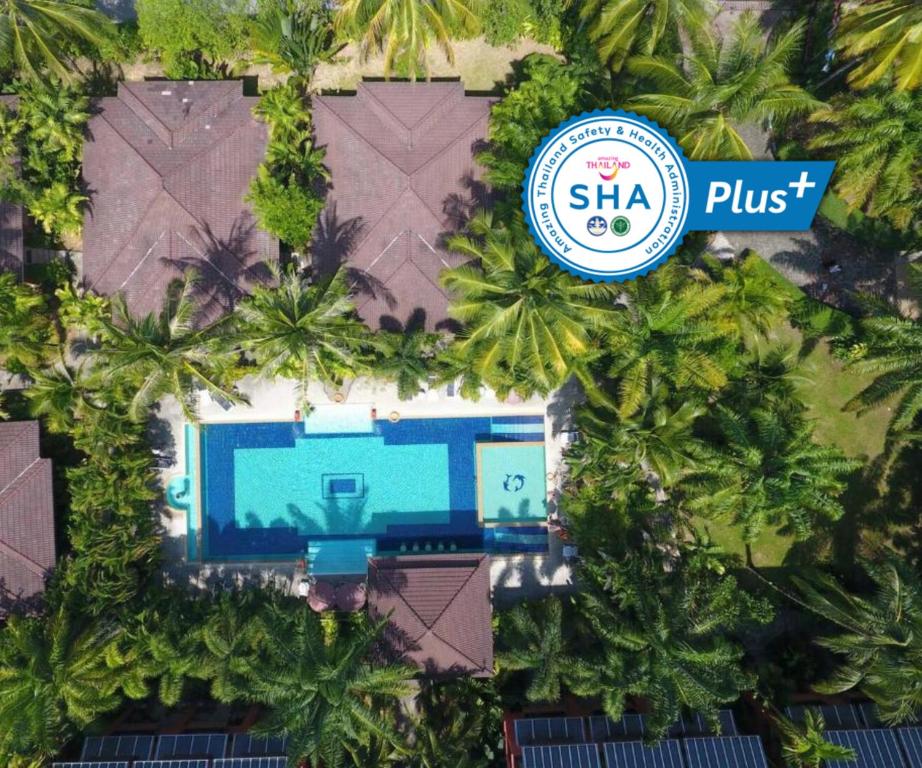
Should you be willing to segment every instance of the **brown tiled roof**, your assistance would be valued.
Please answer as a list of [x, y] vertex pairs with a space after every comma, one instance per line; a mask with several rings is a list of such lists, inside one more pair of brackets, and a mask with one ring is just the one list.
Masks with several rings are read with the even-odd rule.
[[123, 292], [131, 310], [139, 315], [161, 310], [168, 284], [190, 266], [199, 271], [206, 314], [215, 317], [229, 310], [251, 284], [269, 278], [264, 262], [278, 258], [278, 241], [259, 229], [243, 197], [266, 151], [267, 129], [250, 111], [259, 99], [243, 95], [242, 81], [120, 82], [117, 97], [99, 99], [89, 124], [82, 169], [90, 198], [84, 224], [83, 280], [88, 287], [105, 294]]
[[466, 96], [460, 82], [422, 83], [362, 82], [354, 96], [321, 96], [314, 98], [314, 122], [318, 145], [326, 149], [326, 165], [331, 170], [332, 185], [312, 252], [323, 270], [345, 262], [353, 275], [358, 312], [373, 329], [395, 320], [405, 325], [414, 312], [425, 312], [426, 326], [431, 329], [446, 324], [448, 297], [437, 281], [441, 270], [463, 263], [463, 257], [446, 252], [441, 243], [444, 234], [458, 227], [474, 201], [482, 200], [484, 191], [473, 155], [478, 144], [485, 140], [492, 98]]
[[[23, 237], [24, 212], [21, 205], [4, 202], [0, 202], [0, 271], [14, 271], [22, 278], [24, 250]], [[14, 95], [0, 95], [0, 102], [11, 110], [15, 110], [18, 104], [18, 97]], [[14, 158], [11, 173], [19, 174], [18, 163], [18, 158]]]
[[45, 579], [55, 560], [54, 520], [51, 460], [39, 458], [39, 426], [37, 421], [0, 423], [0, 593], [6, 598], [28, 598], [43, 590]]
[[492, 674], [493, 660], [490, 584], [490, 558], [485, 555], [447, 555], [374, 558], [369, 562], [369, 614], [376, 619], [390, 615], [390, 622], [386, 636], [393, 649], [430, 675], [457, 674], [488, 676]]

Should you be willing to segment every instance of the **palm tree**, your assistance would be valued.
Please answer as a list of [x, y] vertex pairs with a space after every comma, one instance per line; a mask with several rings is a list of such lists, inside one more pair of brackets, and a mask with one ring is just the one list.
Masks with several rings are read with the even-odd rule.
[[451, 682], [428, 682], [423, 684], [415, 702], [421, 716], [414, 723], [409, 768], [491, 768], [500, 752], [502, 707], [499, 697], [491, 681], [462, 679]]
[[605, 713], [616, 720], [622, 716], [627, 696], [643, 696], [653, 706], [647, 724], [651, 738], [661, 738], [686, 708], [699, 713], [716, 724], [718, 709], [754, 686], [756, 677], [742, 668], [743, 648], [729, 640], [728, 635], [748, 625], [770, 621], [771, 606], [746, 594], [732, 576], [701, 568], [692, 569], [679, 557], [667, 567], [663, 554], [650, 547], [648, 551], [635, 548], [616, 560], [607, 558], [587, 564], [584, 570], [589, 586], [582, 601], [582, 610], [601, 646], [600, 657], [584, 666], [584, 675], [573, 687], [578, 695], [600, 696]]
[[275, 72], [292, 72], [305, 82], [309, 82], [318, 64], [329, 60], [335, 53], [333, 46], [335, 38], [329, 4], [320, 0], [276, 0], [276, 2], [263, 4], [251, 28], [251, 40], [255, 63], [269, 64]]
[[605, 300], [611, 301], [615, 294], [613, 286], [578, 280], [549, 262], [526, 231], [519, 215], [509, 225], [494, 224], [491, 213], [480, 212], [469, 222], [470, 234], [451, 237], [449, 249], [472, 258], [471, 262], [443, 272], [440, 281], [453, 295], [449, 312], [466, 326], [458, 347], [478, 376], [502, 395], [513, 389], [526, 398], [535, 392], [546, 394], [564, 383], [572, 374], [581, 372], [607, 322], [616, 312]]
[[0, 757], [6, 766], [15, 755], [50, 758], [57, 753], [66, 740], [100, 716], [117, 708], [123, 701], [123, 691], [136, 698], [145, 695], [144, 670], [134, 657], [122, 653], [122, 631], [107, 623], [81, 624], [62, 606], [42, 619], [11, 615], [0, 634]]
[[801, 540], [809, 538], [820, 521], [835, 521], [843, 515], [843, 508], [837, 497], [845, 490], [847, 474], [861, 466], [859, 462], [847, 459], [838, 448], [819, 445], [813, 440], [813, 426], [799, 415], [756, 407], [741, 415], [721, 405], [714, 412], [721, 440], [715, 460], [694, 474], [683, 487], [689, 498], [687, 505], [690, 510], [709, 518], [728, 518], [743, 528], [743, 540], [751, 544], [766, 525], [783, 526]]
[[379, 349], [378, 358], [374, 366], [376, 375], [396, 383], [400, 400], [410, 400], [422, 391], [422, 382], [426, 381], [441, 338], [439, 334], [427, 332], [424, 327], [409, 327], [400, 332], [380, 332], [376, 335], [375, 342]]
[[29, 213], [41, 226], [46, 234], [54, 234], [72, 245], [82, 229], [83, 219], [83, 203], [90, 199], [86, 196], [76, 193], [64, 182], [55, 181], [30, 196], [27, 202]]
[[741, 260], [724, 265], [714, 260], [709, 265], [716, 281], [726, 289], [719, 308], [717, 321], [726, 327], [728, 334], [742, 342], [749, 349], [757, 349], [781, 320], [787, 317], [790, 301], [781, 284], [780, 280], [773, 272], [772, 268], [756, 254], [750, 253]]
[[653, 473], [663, 486], [670, 487], [691, 467], [705, 458], [704, 444], [692, 435], [692, 429], [697, 419], [707, 411], [701, 404], [686, 399], [675, 407], [667, 401], [665, 388], [656, 386], [653, 396], [644, 402], [640, 409], [630, 416], [612, 419], [612, 415], [607, 409], [586, 407], [579, 414], [579, 425], [585, 442], [598, 444], [596, 455], [599, 469], [605, 467], [629, 469], [637, 481]]
[[831, 693], [857, 689], [877, 703], [882, 721], [892, 725], [916, 720], [922, 710], [922, 666], [917, 662], [922, 655], [922, 615], [919, 611], [919, 601], [922, 589], [918, 576], [894, 552], [879, 563], [863, 562], [863, 567], [873, 582], [874, 592], [869, 595], [852, 593], [829, 573], [818, 573], [810, 580], [792, 576], [807, 607], [832, 623], [840, 630], [839, 634], [826, 636], [818, 640], [819, 644], [844, 658], [839, 667], [828, 681], [815, 687], [818, 691]]
[[236, 350], [228, 344], [224, 318], [199, 328], [195, 326], [197, 308], [193, 298], [197, 277], [191, 270], [179, 281], [170, 286], [163, 311], [158, 316], [151, 314], [139, 319], [132, 315], [122, 295], [112, 297], [112, 317], [102, 319], [103, 330], [100, 346], [92, 354], [100, 371], [109, 383], [120, 383], [131, 391], [129, 416], [134, 419], [142, 419], [148, 407], [165, 395], [175, 396], [188, 420], [196, 420], [197, 389], [203, 388], [215, 396], [236, 404], [245, 401], [233, 389], [233, 369], [237, 356]]
[[39, 293], [29, 286], [18, 283], [14, 274], [9, 272], [0, 272], [0, 368], [17, 373], [33, 370], [42, 364], [45, 358], [53, 349], [53, 330], [49, 321], [44, 299]]
[[361, 53], [365, 59], [373, 51], [384, 52], [384, 76], [389, 77], [396, 69], [400, 75], [408, 75], [414, 82], [422, 69], [428, 79], [430, 73], [427, 54], [428, 47], [433, 41], [441, 48], [449, 63], [454, 64], [454, 55], [450, 40], [453, 34], [473, 35], [479, 30], [480, 24], [477, 13], [478, 0], [343, 0], [335, 24], [340, 31], [360, 36]]
[[532, 702], [560, 702], [562, 689], [579, 673], [584, 663], [573, 646], [574, 636], [572, 622], [564, 620], [564, 607], [561, 599], [551, 596], [540, 602], [529, 604], [521, 604], [501, 614], [498, 635], [499, 648], [496, 653], [496, 661], [499, 671], [526, 671], [530, 679], [524, 694]]
[[291, 762], [306, 761], [313, 768], [342, 765], [361, 748], [381, 740], [395, 746], [403, 743], [393, 724], [391, 707], [396, 700], [412, 693], [411, 679], [416, 669], [401, 665], [372, 663], [369, 656], [387, 620], [376, 624], [356, 623], [347, 628], [342, 625], [332, 639], [325, 638], [320, 618], [304, 605], [295, 611], [270, 608], [266, 616], [263, 652], [246, 664], [247, 692], [253, 701], [264, 704], [269, 710], [254, 731], [267, 735], [288, 735], [288, 751]]
[[895, 85], [898, 90], [912, 90], [918, 88], [922, 81], [922, 9], [916, 0], [878, 0], [877, 2], [847, 5], [837, 32], [836, 47], [859, 62], [848, 76], [849, 84], [860, 89], [867, 88], [886, 76], [892, 70], [895, 74]]
[[909, 229], [922, 215], [922, 122], [922, 93], [909, 93], [883, 88], [860, 95], [849, 95], [836, 98], [831, 105], [814, 113], [809, 120], [820, 124], [821, 130], [811, 141], [809, 146], [836, 160], [836, 169], [832, 186], [852, 211], [860, 209], [871, 216], [885, 218], [899, 229]]
[[787, 69], [798, 48], [803, 30], [803, 24], [796, 24], [773, 42], [766, 42], [756, 19], [751, 13], [744, 13], [736, 23], [728, 41], [716, 41], [704, 32], [692, 36], [692, 53], [679, 62], [670, 57], [636, 56], [627, 61], [629, 71], [651, 83], [656, 92], [628, 99], [627, 106], [663, 124], [677, 135], [680, 144], [692, 160], [751, 159], [753, 155], [738, 131], [741, 125], [758, 121], [777, 122], [815, 110], [822, 105], [803, 89], [789, 82]]
[[267, 376], [282, 376], [297, 379], [303, 396], [311, 380], [338, 385], [345, 379], [365, 370], [368, 362], [368, 331], [356, 315], [349, 297], [349, 289], [344, 272], [340, 271], [315, 282], [310, 282], [291, 268], [277, 276], [280, 284], [276, 287], [259, 286], [238, 307], [242, 347], [253, 355], [262, 373]]
[[38, 80], [47, 72], [64, 82], [73, 78], [73, 63], [76, 49], [81, 43], [97, 46], [111, 35], [112, 25], [106, 17], [91, 7], [66, 0], [2, 0], [2, 12], [0, 16], [0, 45], [6, 61], [14, 63], [23, 79]]
[[819, 710], [805, 709], [805, 721], [800, 727], [781, 715], [774, 716], [774, 721], [780, 732], [782, 741], [782, 750], [786, 764], [792, 768], [821, 768], [829, 761], [854, 761], [857, 755], [853, 749], [827, 741], [825, 737], [826, 725], [822, 714]]
[[897, 401], [890, 424], [890, 429], [899, 432], [912, 428], [922, 408], [922, 322], [897, 317], [872, 317], [861, 322], [864, 333], [864, 356], [851, 365], [860, 372], [876, 375], [874, 380], [845, 405], [846, 409], [862, 412], [895, 397]]
[[728, 384], [727, 370], [730, 364], [726, 347], [727, 329], [714, 321], [713, 313], [720, 310], [726, 291], [724, 286], [709, 282], [703, 274], [669, 263], [655, 272], [625, 286], [625, 293], [619, 300], [619, 310], [610, 318], [605, 332], [609, 359], [608, 374], [618, 382], [617, 413], [622, 418], [627, 418], [637, 411], [654, 388], [654, 381], [678, 392], [715, 392]]
[[608, 65], [614, 74], [619, 72], [628, 56], [633, 53], [650, 55], [654, 53], [661, 42], [667, 39], [677, 42], [679, 28], [700, 31], [714, 13], [710, 0], [586, 0], [581, 9], [581, 17], [589, 22], [588, 32], [590, 40], [595, 44], [600, 60]]

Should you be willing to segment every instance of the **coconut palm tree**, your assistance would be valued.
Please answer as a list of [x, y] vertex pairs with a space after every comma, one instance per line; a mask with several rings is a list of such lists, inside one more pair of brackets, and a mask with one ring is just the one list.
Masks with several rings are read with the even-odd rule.
[[562, 691], [580, 672], [584, 663], [574, 646], [574, 628], [572, 622], [564, 619], [564, 606], [560, 598], [551, 596], [540, 602], [518, 605], [500, 614], [496, 660], [499, 671], [523, 671], [528, 673], [529, 681], [525, 691], [526, 699], [535, 702], [559, 702]]
[[609, 376], [618, 383], [617, 411], [620, 418], [627, 418], [639, 409], [656, 384], [662, 384], [677, 392], [716, 392], [728, 383], [727, 371], [733, 356], [728, 354], [726, 327], [714, 322], [713, 312], [720, 310], [726, 291], [724, 286], [710, 282], [703, 273], [674, 264], [668, 264], [643, 278], [626, 285], [618, 303], [619, 309], [608, 321], [605, 334]]
[[403, 743], [393, 724], [392, 707], [396, 701], [412, 692], [411, 678], [417, 670], [403, 665], [372, 663], [369, 655], [386, 623], [357, 623], [340, 627], [332, 638], [326, 637], [319, 617], [305, 605], [294, 611], [269, 608], [265, 623], [266, 636], [262, 653], [245, 664], [248, 697], [268, 707], [268, 712], [253, 731], [268, 735], [288, 735], [288, 753], [292, 762], [305, 761], [313, 768], [344, 765], [349, 756], [377, 741], [386, 741], [394, 747]]
[[846, 489], [846, 475], [862, 465], [846, 458], [838, 448], [822, 446], [814, 442], [812, 425], [799, 415], [756, 407], [740, 414], [720, 404], [714, 413], [720, 439], [716, 459], [694, 474], [682, 487], [689, 498], [686, 504], [691, 511], [708, 518], [728, 518], [743, 528], [742, 536], [746, 543], [752, 542], [767, 525], [782, 526], [801, 540], [809, 538], [820, 521], [834, 521], [841, 517], [843, 509], [837, 497]]
[[692, 466], [705, 459], [705, 444], [693, 436], [692, 429], [697, 419], [707, 411], [701, 404], [691, 400], [682, 401], [676, 406], [669, 404], [664, 387], [656, 386], [651, 398], [645, 401], [639, 410], [627, 417], [613, 418], [611, 412], [604, 408], [584, 407], [578, 416], [580, 429], [584, 442], [597, 444], [597, 467], [604, 473], [608, 467], [614, 472], [616, 467], [629, 470], [636, 480], [643, 480], [652, 472], [663, 486], [671, 486]]
[[914, 90], [922, 83], [922, 7], [914, 0], [880, 0], [872, 3], [848, 4], [838, 28], [835, 44], [845, 55], [858, 60], [858, 65], [849, 73], [848, 80], [853, 87], [863, 89], [873, 85], [892, 71], [895, 75], [895, 85], [898, 90]]
[[66, 82], [74, 77], [73, 63], [81, 43], [96, 46], [105, 41], [112, 31], [111, 23], [105, 16], [91, 7], [66, 0], [3, 0], [0, 15], [0, 56], [17, 67], [21, 77], [31, 80], [41, 79], [46, 73]]
[[378, 358], [374, 366], [376, 375], [396, 383], [400, 400], [410, 400], [422, 391], [422, 383], [428, 379], [441, 337], [439, 334], [427, 332], [424, 327], [409, 325], [400, 332], [380, 332], [376, 334], [375, 341], [378, 351]]
[[653, 54], [663, 40], [671, 39], [674, 44], [678, 42], [678, 28], [700, 31], [713, 15], [713, 6], [710, 0], [588, 0], [581, 7], [581, 17], [588, 22], [589, 39], [595, 44], [601, 61], [606, 63], [614, 73], [619, 72], [628, 56], [632, 54]]
[[811, 141], [809, 146], [837, 162], [832, 185], [851, 210], [862, 210], [869, 215], [886, 219], [899, 229], [905, 230], [919, 223], [922, 213], [922, 92], [903, 92], [880, 88], [861, 95], [848, 95], [835, 98], [829, 106], [814, 113], [809, 120], [820, 125], [820, 131]]
[[293, 267], [277, 275], [279, 283], [277, 287], [258, 286], [238, 307], [239, 329], [242, 347], [253, 355], [262, 373], [268, 377], [282, 376], [297, 379], [303, 396], [311, 380], [338, 385], [346, 378], [364, 371], [369, 361], [369, 333], [354, 311], [345, 274], [341, 271], [313, 282], [300, 275]]
[[895, 397], [896, 403], [890, 423], [890, 429], [898, 432], [909, 429], [913, 426], [922, 408], [922, 323], [908, 319], [896, 317], [872, 317], [862, 321], [864, 348], [864, 356], [852, 364], [855, 369], [875, 376], [874, 380], [845, 405], [846, 409], [862, 412]]
[[43, 619], [11, 615], [0, 633], [0, 757], [6, 766], [15, 755], [50, 758], [55, 756], [65, 741], [100, 716], [117, 708], [123, 702], [123, 692], [135, 698], [145, 695], [144, 668], [132, 654], [125, 654], [122, 631], [104, 622], [89, 624], [78, 621], [66, 607], [59, 607]]
[[175, 396], [188, 420], [196, 420], [197, 390], [204, 389], [213, 395], [233, 403], [245, 402], [233, 389], [233, 370], [238, 354], [228, 342], [225, 331], [226, 317], [198, 328], [195, 323], [198, 310], [193, 298], [197, 277], [192, 271], [170, 286], [163, 311], [158, 315], [151, 314], [139, 319], [130, 312], [122, 295], [112, 297], [112, 316], [102, 319], [101, 344], [91, 353], [95, 364], [109, 386], [121, 385], [130, 391], [129, 416], [135, 420], [144, 417], [149, 406], [166, 395]]
[[827, 741], [825, 737], [826, 726], [822, 713], [818, 710], [806, 709], [804, 722], [801, 727], [780, 714], [773, 718], [781, 736], [783, 753], [786, 764], [792, 768], [821, 768], [829, 761], [851, 761], [856, 759], [856, 754], [853, 749]]
[[787, 69], [799, 46], [803, 30], [803, 24], [796, 24], [772, 42], [766, 42], [756, 19], [751, 13], [744, 13], [735, 24], [729, 39], [718, 41], [705, 32], [692, 36], [692, 52], [679, 61], [672, 57], [635, 56], [627, 61], [629, 71], [650, 83], [655, 91], [627, 100], [628, 107], [661, 123], [678, 137], [681, 146], [692, 160], [751, 159], [753, 155], [738, 131], [743, 124], [764, 121], [774, 123], [815, 110], [822, 105], [806, 91], [790, 82]]
[[922, 615], [918, 609], [922, 586], [917, 575], [895, 552], [876, 563], [865, 561], [861, 564], [874, 584], [873, 594], [853, 593], [831, 574], [819, 572], [809, 579], [792, 576], [806, 606], [833, 624], [839, 630], [838, 634], [823, 636], [818, 643], [844, 658], [830, 679], [815, 688], [819, 691], [831, 693], [857, 689], [876, 702], [882, 720], [890, 725], [916, 720], [922, 712], [922, 666], [917, 662], [922, 656]]
[[359, 37], [362, 55], [365, 59], [372, 51], [384, 53], [384, 76], [389, 77], [395, 71], [415, 81], [422, 70], [429, 79], [430, 73], [427, 54], [428, 48], [433, 41], [441, 48], [449, 63], [454, 64], [454, 54], [450, 39], [454, 34], [473, 35], [481, 28], [477, 12], [479, 0], [342, 0], [335, 23], [339, 31]]
[[536, 392], [546, 394], [561, 385], [573, 374], [580, 374], [598, 339], [615, 311], [611, 303], [616, 291], [612, 286], [579, 280], [552, 264], [539, 250], [518, 215], [508, 224], [495, 224], [489, 212], [479, 212], [470, 222], [468, 235], [453, 236], [449, 242], [449, 249], [473, 259], [468, 263], [442, 272], [441, 282], [452, 294], [450, 313], [464, 324], [464, 331], [457, 347], [481, 379], [501, 394], [514, 390], [526, 398]]
[[712, 569], [696, 568], [693, 572], [680, 556], [666, 568], [665, 556], [654, 548], [634, 549], [616, 560], [607, 558], [587, 564], [584, 570], [588, 587], [580, 605], [601, 647], [600, 656], [584, 666], [584, 677], [573, 684], [576, 694], [599, 696], [606, 714], [617, 721], [623, 713], [627, 696], [644, 696], [653, 707], [646, 724], [651, 738], [660, 738], [679, 719], [684, 708], [701, 714], [716, 725], [718, 709], [754, 686], [756, 677], [742, 668], [743, 648], [730, 640], [727, 635], [747, 626], [771, 620], [771, 606], [746, 594], [731, 575], [720, 575]]

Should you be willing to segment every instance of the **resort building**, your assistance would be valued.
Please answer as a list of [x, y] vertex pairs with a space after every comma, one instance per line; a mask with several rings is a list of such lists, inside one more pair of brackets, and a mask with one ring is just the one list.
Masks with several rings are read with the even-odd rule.
[[465, 259], [444, 249], [444, 235], [458, 228], [486, 194], [473, 156], [486, 137], [489, 112], [495, 98], [466, 96], [461, 82], [417, 83], [361, 82], [354, 96], [320, 96], [313, 98], [313, 116], [318, 146], [326, 150], [325, 163], [332, 176], [327, 205], [312, 250], [316, 268], [330, 270], [345, 264], [352, 280], [357, 309], [371, 329], [405, 327], [411, 321], [432, 330], [453, 327], [448, 317], [448, 296], [438, 283], [441, 270], [461, 264]]
[[[16, 273], [22, 279], [24, 264], [24, 241], [23, 237], [24, 217], [23, 207], [18, 204], [0, 201], [0, 272], [7, 271]], [[0, 104], [10, 110], [15, 110], [18, 102], [18, 97], [14, 95], [0, 95]], [[0, 180], [1, 181], [19, 173], [18, 164], [15, 158], [11, 167], [4, 168]]]
[[90, 197], [84, 220], [82, 279], [85, 286], [101, 294], [123, 293], [131, 311], [140, 315], [161, 310], [168, 285], [190, 267], [199, 272], [202, 303], [206, 316], [213, 319], [230, 310], [253, 283], [269, 279], [265, 262], [278, 259], [278, 241], [258, 229], [244, 198], [267, 147], [267, 127], [251, 114], [259, 98], [243, 96], [243, 81], [178, 81], [119, 82], [117, 97], [99, 99], [87, 129], [82, 172]]
[[462, 674], [478, 677], [493, 675], [493, 651], [490, 558], [485, 555], [440, 555], [436, 556], [412, 556], [370, 559], [368, 570], [368, 610], [372, 619], [390, 619], [384, 636], [399, 658], [414, 662], [429, 677]]
[[55, 561], [54, 514], [51, 460], [39, 457], [39, 423], [35, 421], [0, 422], [0, 611], [5, 611], [14, 603], [34, 597], [43, 592], [46, 579]]

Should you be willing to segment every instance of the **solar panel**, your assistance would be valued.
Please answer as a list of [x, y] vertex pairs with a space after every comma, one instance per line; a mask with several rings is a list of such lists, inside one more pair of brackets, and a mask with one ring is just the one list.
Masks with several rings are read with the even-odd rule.
[[134, 768], [209, 768], [209, 759], [177, 759], [138, 761], [133, 764]]
[[522, 768], [601, 768], [597, 745], [588, 744], [524, 747], [522, 751]]
[[245, 733], [234, 735], [231, 752], [232, 757], [266, 756], [287, 755], [287, 737], [260, 737]]
[[859, 729], [864, 727], [865, 723], [858, 708], [849, 704], [844, 705], [829, 705], [807, 706], [802, 705], [790, 706], [786, 708], [786, 713], [789, 719], [798, 724], [803, 724], [805, 719], [805, 713], [807, 709], [817, 710], [822, 714], [827, 730], [836, 730]]
[[607, 743], [603, 745], [606, 768], [683, 768], [683, 764], [680, 745], [679, 741], [668, 739], [651, 746], [638, 741]]
[[922, 768], [922, 728], [918, 727], [911, 727], [907, 728], [901, 728], [896, 730], [897, 737], [902, 745], [907, 764], [911, 768]]
[[767, 768], [767, 762], [762, 743], [757, 736], [736, 736], [734, 737], [710, 737], [686, 739], [683, 743], [687, 757], [687, 768]]
[[52, 768], [129, 768], [129, 762], [125, 761], [109, 761], [101, 762], [97, 761], [91, 762], [80, 761], [78, 762], [56, 762], [52, 763]]
[[514, 720], [514, 729], [516, 741], [520, 746], [546, 745], [555, 744], [578, 744], [586, 741], [582, 718], [572, 717], [559, 717], [555, 718], [531, 718]]
[[274, 756], [270, 757], [243, 757], [219, 759], [213, 762], [213, 768], [287, 768], [287, 758], [283, 756]]
[[727, 736], [733, 736], [738, 734], [732, 710], [723, 709], [717, 713], [720, 730], [718, 735], [709, 721], [699, 713], [684, 716], [668, 730], [669, 737], [687, 737], [716, 735]]
[[589, 718], [590, 732], [590, 740], [599, 742], [622, 738], [636, 738], [645, 736], [645, 729], [644, 716], [637, 714], [624, 714], [619, 721], [614, 721], [605, 716], [594, 716]]
[[159, 760], [174, 758], [223, 758], [226, 753], [228, 738], [226, 734], [183, 734], [181, 735], [168, 735], [160, 736], [157, 746], [155, 758]]
[[116, 736], [88, 737], [84, 740], [81, 760], [95, 760], [121, 758], [133, 760], [148, 759], [152, 756], [155, 738], [151, 735], [118, 735]]
[[824, 732], [826, 739], [833, 743], [849, 747], [855, 750], [857, 759], [853, 761], [844, 761], [826, 760], [826, 768], [901, 768], [905, 763], [900, 752], [894, 731], [887, 729], [867, 729], [865, 730], [832, 730]]

